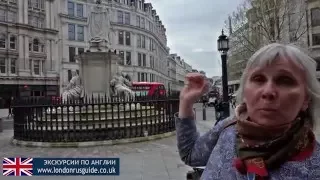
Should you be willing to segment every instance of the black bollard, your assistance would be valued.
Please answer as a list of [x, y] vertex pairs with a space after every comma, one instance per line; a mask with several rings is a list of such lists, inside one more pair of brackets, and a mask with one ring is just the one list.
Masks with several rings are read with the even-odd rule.
[[206, 109], [204, 105], [203, 108], [203, 120], [206, 120]]

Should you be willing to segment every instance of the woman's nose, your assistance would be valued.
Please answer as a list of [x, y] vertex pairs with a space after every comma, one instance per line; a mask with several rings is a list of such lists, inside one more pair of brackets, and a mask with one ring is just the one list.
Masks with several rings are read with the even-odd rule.
[[272, 100], [276, 98], [277, 94], [276, 88], [274, 83], [272, 82], [268, 82], [268, 84], [267, 82], [263, 88], [262, 98], [268, 100]]

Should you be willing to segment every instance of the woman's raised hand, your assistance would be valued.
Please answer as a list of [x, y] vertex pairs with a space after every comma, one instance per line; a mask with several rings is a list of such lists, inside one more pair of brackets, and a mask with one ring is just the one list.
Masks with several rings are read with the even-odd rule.
[[205, 76], [199, 73], [190, 73], [186, 75], [186, 82], [185, 86], [180, 93], [180, 97], [179, 116], [182, 117], [193, 116], [192, 111], [193, 104], [203, 95], [207, 92], [209, 87], [208, 82], [205, 77]]

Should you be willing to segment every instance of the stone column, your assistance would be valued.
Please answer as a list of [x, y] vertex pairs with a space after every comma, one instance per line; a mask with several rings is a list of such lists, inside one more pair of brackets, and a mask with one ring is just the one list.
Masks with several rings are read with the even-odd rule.
[[24, 4], [23, 11], [23, 20], [24, 18], [23, 23], [28, 24], [29, 23], [28, 20], [28, 1], [26, 0], [21, 0], [19, 1], [23, 1], [23, 6]]
[[24, 41], [25, 57], [25, 62], [24, 60], [25, 68], [26, 70], [30, 70], [28, 71], [30, 74], [31, 69], [29, 67], [29, 62], [30, 58], [29, 55], [30, 57], [29, 52], [29, 41], [33, 40], [30, 38], [32, 37], [26, 36], [24, 36], [25, 41]]
[[25, 64], [26, 55], [25, 54], [25, 42], [24, 44], [25, 40], [25, 35], [21, 34], [19, 34], [17, 38], [18, 44], [18, 48], [19, 54], [18, 63], [17, 63], [19, 71], [24, 71], [26, 69]]
[[49, 1], [50, 5], [50, 18], [51, 26], [50, 24], [51, 29], [54, 29], [55, 28], [54, 17], [57, 13], [58, 15], [58, 8], [57, 8], [55, 3], [53, 2], [55, 1]]
[[51, 2], [49, 1], [45, 1], [45, 6], [46, 20], [46, 26], [45, 27], [50, 29], [51, 23], [51, 8], [50, 10], [51, 7], [50, 6]]
[[47, 57], [45, 61], [46, 61], [45, 64], [45, 70], [46, 72], [51, 70], [52, 53], [51, 42], [51, 40], [49, 39], [47, 39], [45, 44], [46, 52]]
[[24, 15], [25, 9], [29, 8], [24, 6], [25, 2], [25, 0], [19, 0], [17, 1], [18, 9], [18, 14], [21, 14], [16, 18], [18, 18], [17, 21], [19, 23], [24, 23], [24, 19], [25, 13]]

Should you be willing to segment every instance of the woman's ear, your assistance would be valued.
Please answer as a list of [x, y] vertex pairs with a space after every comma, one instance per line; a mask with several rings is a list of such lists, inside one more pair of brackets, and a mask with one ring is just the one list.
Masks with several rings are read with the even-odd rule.
[[308, 108], [311, 101], [311, 99], [307, 94], [306, 97], [302, 105], [301, 111], [305, 112]]

